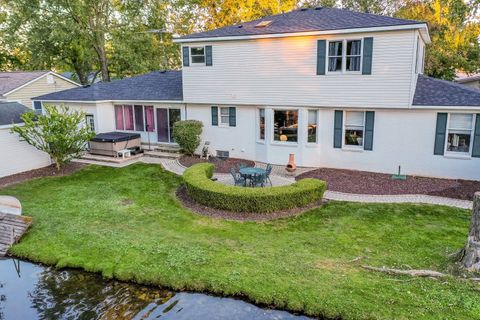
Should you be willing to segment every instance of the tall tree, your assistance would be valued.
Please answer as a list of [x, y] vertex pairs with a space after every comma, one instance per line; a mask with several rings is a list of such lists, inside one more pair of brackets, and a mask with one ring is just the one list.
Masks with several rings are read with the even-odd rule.
[[461, 70], [469, 73], [480, 72], [480, 46], [479, 42], [480, 28], [480, 22], [477, 14], [479, 11], [480, 1], [476, 0], [467, 2], [463, 0], [437, 0], [415, 1], [412, 0], [396, 14], [400, 17], [428, 22], [432, 43], [427, 48], [426, 63], [425, 70], [426, 74], [436, 77], [450, 80], [454, 79], [457, 70]]
[[368, 13], [379, 14], [390, 15], [394, 13], [402, 6], [403, 0], [341, 0], [341, 7], [349, 9], [356, 11]]

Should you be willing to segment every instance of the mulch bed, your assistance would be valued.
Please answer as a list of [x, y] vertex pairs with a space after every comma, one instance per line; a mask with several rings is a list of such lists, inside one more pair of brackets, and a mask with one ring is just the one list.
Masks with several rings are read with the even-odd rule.
[[446, 179], [422, 177], [418, 176], [407, 176], [407, 180], [393, 180], [389, 174], [373, 173], [369, 172], [349, 170], [325, 168], [322, 168], [304, 173], [296, 177], [296, 179], [309, 178], [316, 178], [328, 182], [328, 190], [349, 193], [379, 195], [420, 194], [445, 197], [467, 200], [472, 200], [475, 192], [480, 190], [480, 181]]
[[220, 173], [229, 173], [232, 167], [235, 167], [242, 163], [243, 164], [253, 167], [256, 162], [248, 160], [234, 158], [220, 159], [221, 158], [211, 157], [208, 161], [205, 159], [201, 159], [197, 156], [182, 156], [179, 160], [180, 164], [186, 167], [190, 167], [191, 166], [198, 163], [204, 163], [208, 162], [215, 165], [215, 172]]
[[230, 220], [243, 221], [263, 221], [295, 216], [299, 215], [311, 209], [317, 208], [327, 202], [327, 200], [320, 200], [303, 207], [269, 213], [236, 212], [221, 210], [208, 207], [195, 202], [189, 195], [185, 186], [182, 186], [177, 189], [176, 196], [185, 207], [198, 214], [210, 217], [219, 218]]
[[0, 178], [0, 188], [1, 188], [18, 183], [30, 180], [37, 178], [55, 176], [63, 176], [68, 175], [79, 170], [86, 165], [82, 163], [78, 163], [72, 162], [60, 169], [58, 172], [55, 166], [56, 165], [52, 165], [45, 167], [24, 172]]

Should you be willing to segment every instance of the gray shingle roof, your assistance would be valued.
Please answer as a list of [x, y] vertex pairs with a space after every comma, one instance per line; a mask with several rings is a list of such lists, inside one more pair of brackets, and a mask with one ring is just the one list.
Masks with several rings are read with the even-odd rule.
[[0, 72], [0, 96], [21, 86], [49, 72], [50, 71], [34, 71], [30, 72], [18, 71], [13, 72]]
[[22, 114], [31, 110], [25, 106], [17, 102], [0, 102], [0, 125], [9, 125], [13, 123], [21, 123], [23, 122], [20, 117]]
[[115, 100], [129, 100], [133, 101], [137, 100], [150, 101], [183, 101], [182, 76], [181, 71], [155, 71], [150, 73], [125, 79], [96, 83], [90, 86], [70, 89], [52, 93], [32, 98], [32, 100], [55, 101], [92, 101]]
[[413, 101], [413, 105], [422, 106], [480, 106], [480, 90], [468, 87], [463, 85], [448, 81], [436, 79], [420, 74], [418, 77], [415, 93]]
[[[233, 36], [259, 35], [268, 34], [334, 30], [360, 28], [378, 27], [408, 25], [423, 23], [416, 21], [396, 18], [385, 16], [356, 12], [344, 9], [328, 8], [318, 8], [314, 9], [301, 9], [282, 14], [275, 15], [252, 21], [204, 32], [196, 33], [180, 37], [180, 39], [190, 39]], [[259, 28], [255, 26], [262, 21], [273, 21], [268, 26]]]

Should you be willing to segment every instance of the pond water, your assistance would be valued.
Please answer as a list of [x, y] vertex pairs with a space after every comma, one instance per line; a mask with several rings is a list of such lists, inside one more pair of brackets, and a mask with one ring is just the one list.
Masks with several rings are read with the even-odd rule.
[[274, 319], [304, 320], [309, 318], [282, 311], [263, 309], [241, 300], [211, 296], [204, 294], [179, 292], [115, 281], [105, 280], [101, 276], [76, 270], [58, 270], [14, 259], [1, 259], [0, 264], [0, 320], [57, 319], [114, 319], [118, 320], [129, 319], [261, 319], [269, 320]]

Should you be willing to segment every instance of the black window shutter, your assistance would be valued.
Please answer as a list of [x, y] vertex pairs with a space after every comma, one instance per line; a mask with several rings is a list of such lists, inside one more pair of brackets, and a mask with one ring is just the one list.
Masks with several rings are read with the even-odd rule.
[[218, 107], [216, 106], [212, 106], [211, 109], [212, 125], [213, 126], [218, 126]]
[[363, 52], [362, 74], [367, 75], [373, 74], [372, 73], [372, 68], [373, 48], [373, 38], [371, 37], [367, 37], [369, 38], [364, 38], [363, 45], [364, 45]]
[[472, 157], [480, 157], [480, 114], [476, 114], [476, 122], [475, 126], [473, 144]]
[[340, 148], [342, 147], [343, 123], [343, 111], [339, 110], [335, 110], [334, 119], [334, 148]]
[[375, 112], [371, 111], [367, 111], [365, 115], [365, 129], [364, 146], [364, 150], [368, 150], [369, 151], [373, 150], [373, 144], [374, 124]]
[[143, 106], [141, 105], [135, 105], [134, 108], [135, 127], [135, 131], [144, 131], [144, 123], [143, 110]]
[[182, 49], [183, 57], [183, 66], [189, 66], [189, 48], [188, 46], [184, 46]]
[[229, 110], [229, 126], [234, 127], [236, 126], [236, 108], [234, 107], [230, 107]]
[[211, 66], [213, 65], [212, 50], [212, 46], [205, 46], [205, 51], [206, 57], [205, 62], [206, 60], [206, 66]]
[[325, 75], [326, 67], [326, 40], [318, 40], [317, 43], [317, 75]]
[[437, 113], [436, 132], [435, 136], [434, 151], [434, 155], [444, 155], [446, 132], [447, 118], [448, 114], [446, 113]]

